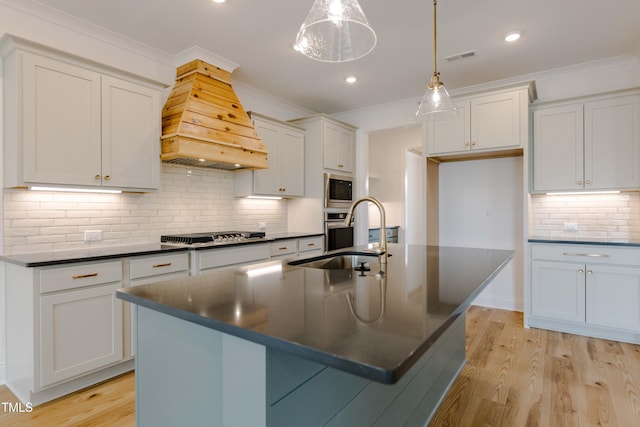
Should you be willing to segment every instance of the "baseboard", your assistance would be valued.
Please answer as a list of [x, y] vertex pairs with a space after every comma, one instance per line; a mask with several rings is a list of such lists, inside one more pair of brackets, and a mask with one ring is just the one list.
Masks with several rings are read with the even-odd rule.
[[512, 311], [523, 311], [523, 304], [522, 300], [517, 300], [513, 299], [490, 296], [479, 295], [471, 304], [475, 305], [492, 308], [502, 309]]

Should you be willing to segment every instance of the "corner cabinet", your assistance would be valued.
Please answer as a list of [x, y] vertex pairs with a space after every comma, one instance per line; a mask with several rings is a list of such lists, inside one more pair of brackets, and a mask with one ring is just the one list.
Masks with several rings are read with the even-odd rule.
[[527, 315], [527, 321], [530, 326], [640, 344], [640, 248], [587, 245], [531, 244], [531, 268], [530, 311]]
[[555, 104], [535, 109], [533, 113], [533, 188], [534, 193], [554, 191], [635, 190], [640, 189], [640, 93], [599, 97], [575, 103]]
[[5, 186], [10, 187], [35, 186], [39, 185], [90, 188], [112, 188], [133, 191], [157, 190], [160, 185], [160, 87], [129, 80], [108, 74], [90, 63], [85, 66], [74, 58], [56, 54], [38, 53], [17, 48], [4, 57]]
[[305, 176], [304, 165], [304, 130], [283, 122], [250, 112], [251, 119], [258, 134], [263, 141], [268, 151], [269, 169], [250, 171], [251, 170], [238, 171], [234, 173], [234, 193], [235, 197], [258, 196], [304, 197], [304, 180]]
[[468, 155], [490, 151], [510, 149], [521, 149], [527, 141], [528, 133], [528, 107], [530, 99], [534, 98], [532, 84], [498, 91], [466, 97], [454, 98], [454, 103], [458, 111], [456, 119], [427, 123], [425, 130], [425, 152], [429, 157], [445, 155]]
[[[322, 158], [322, 167], [327, 170], [354, 173], [355, 140], [356, 128], [348, 124], [336, 120], [329, 116], [322, 114], [309, 117], [292, 120], [289, 122], [306, 129], [307, 148], [318, 147], [322, 150], [314, 160], [317, 161]], [[310, 160], [309, 154], [306, 159]]]

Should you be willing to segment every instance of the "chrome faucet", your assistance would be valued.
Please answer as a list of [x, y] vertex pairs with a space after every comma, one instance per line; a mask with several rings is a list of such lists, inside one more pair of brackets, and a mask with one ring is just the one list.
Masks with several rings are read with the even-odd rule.
[[344, 222], [345, 226], [351, 226], [353, 219], [353, 214], [356, 207], [361, 203], [366, 201], [375, 204], [380, 213], [380, 238], [378, 248], [374, 251], [378, 255], [380, 264], [386, 264], [388, 258], [387, 251], [386, 228], [386, 218], [385, 210], [381, 202], [375, 198], [370, 196], [365, 196], [354, 201], [347, 212]]

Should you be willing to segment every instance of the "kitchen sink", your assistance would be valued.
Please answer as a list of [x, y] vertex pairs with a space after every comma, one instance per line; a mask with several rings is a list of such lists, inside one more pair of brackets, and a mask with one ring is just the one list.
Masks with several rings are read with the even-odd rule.
[[328, 254], [316, 257], [292, 261], [288, 263], [289, 265], [301, 267], [331, 270], [339, 270], [354, 269], [359, 270], [363, 269], [368, 270], [369, 268], [368, 263], [377, 259], [378, 255], [370, 252], [360, 252], [351, 251], [347, 252], [344, 252]]

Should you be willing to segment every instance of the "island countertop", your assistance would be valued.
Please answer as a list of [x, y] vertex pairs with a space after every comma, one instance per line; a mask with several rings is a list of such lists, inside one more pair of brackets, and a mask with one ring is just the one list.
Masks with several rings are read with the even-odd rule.
[[359, 272], [352, 269], [330, 270], [288, 265], [291, 259], [269, 261], [248, 266], [222, 269], [189, 277], [118, 290], [116, 296], [127, 301], [169, 315], [376, 381], [389, 384], [395, 383], [428, 349], [514, 255], [514, 251], [502, 250], [389, 244], [391, 256], [383, 274], [375, 274], [382, 270], [376, 257], [367, 257], [372, 271]]

